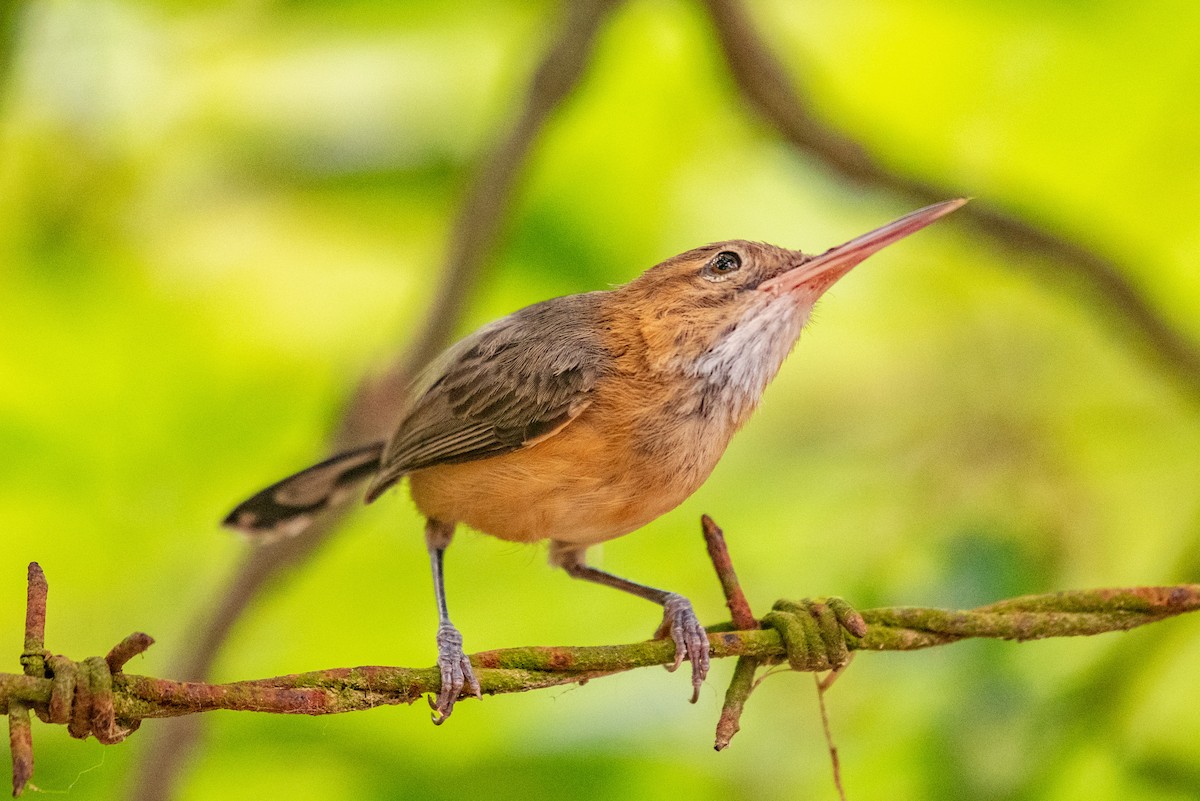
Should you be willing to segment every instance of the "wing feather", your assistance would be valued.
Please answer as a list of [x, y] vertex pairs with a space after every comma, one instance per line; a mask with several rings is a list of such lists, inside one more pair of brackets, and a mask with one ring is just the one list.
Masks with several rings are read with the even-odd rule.
[[602, 292], [553, 299], [526, 308], [482, 328], [455, 345], [429, 367], [413, 387], [410, 410], [383, 451], [380, 470], [366, 494], [368, 503], [408, 472], [441, 464], [476, 460], [514, 451], [558, 433], [586, 408], [607, 359], [598, 335]]

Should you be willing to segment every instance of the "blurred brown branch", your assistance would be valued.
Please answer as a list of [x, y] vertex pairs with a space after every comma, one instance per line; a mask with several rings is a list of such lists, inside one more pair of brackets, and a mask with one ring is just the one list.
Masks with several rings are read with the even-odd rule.
[[[143, 633], [129, 636], [106, 656], [75, 662], [44, 650], [47, 585], [39, 565], [30, 564], [23, 674], [0, 674], [0, 706], [9, 716], [14, 795], [20, 795], [33, 773], [30, 710], [45, 722], [64, 724], [75, 738], [93, 736], [105, 745], [120, 742], [145, 719], [182, 716], [219, 709], [290, 714], [324, 715], [412, 702], [439, 689], [439, 669], [372, 666], [330, 669], [227, 684], [184, 682], [126, 674], [122, 669], [127, 660], [154, 642]], [[1128, 629], [1200, 609], [1200, 584], [1066, 592], [1016, 598], [965, 611], [904, 607], [864, 610], [867, 627], [860, 638], [839, 633], [851, 650], [913, 650], [979, 637], [1019, 640], [1088, 635]], [[495, 695], [576, 683], [641, 667], [671, 664], [675, 645], [664, 639], [622, 645], [579, 647], [522, 647], [481, 652], [470, 657], [485, 694]], [[760, 663], [787, 659], [794, 670], [817, 671], [832, 668], [830, 649], [792, 641], [784, 630], [735, 629], [730, 624], [709, 629], [712, 657], [744, 656]], [[797, 628], [811, 627], [824, 602], [799, 605]], [[737, 582], [725, 580], [732, 571], [714, 559], [728, 598]], [[752, 685], [742, 676], [743, 702]], [[775, 609], [798, 607], [792, 602], [780, 602]]]
[[[972, 226], [999, 246], [1021, 255], [1011, 263], [1039, 272], [1057, 283], [1069, 278], [1091, 301], [1097, 315], [1110, 321], [1194, 401], [1200, 401], [1200, 346], [1172, 324], [1131, 279], [1122, 263], [981, 198], [956, 213], [955, 220]], [[797, 149], [809, 155], [837, 175], [857, 185], [876, 188], [901, 195], [923, 205], [973, 193], [951, 185], [915, 178], [888, 166], [859, 141], [816, 115], [811, 101], [763, 39], [740, 0], [704, 0], [734, 81], [749, 105]]]

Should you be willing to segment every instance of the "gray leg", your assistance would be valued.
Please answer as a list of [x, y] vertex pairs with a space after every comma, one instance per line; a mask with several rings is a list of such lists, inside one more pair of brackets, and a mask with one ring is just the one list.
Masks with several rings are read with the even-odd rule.
[[572, 577], [611, 587], [661, 605], [664, 610], [663, 622], [654, 636], [659, 637], [671, 636], [676, 648], [674, 665], [667, 669], [676, 671], [686, 657], [692, 662], [693, 704], [697, 701], [701, 686], [708, 672], [710, 646], [707, 634], [698, 620], [688, 599], [681, 595], [636, 583], [589, 566], [584, 561], [584, 549], [555, 541], [551, 548], [551, 561], [561, 567]]
[[439, 625], [437, 634], [438, 664], [441, 675], [441, 686], [435, 703], [431, 698], [430, 703], [434, 710], [433, 722], [439, 726], [451, 715], [454, 705], [467, 686], [476, 697], [481, 697], [481, 688], [464, 653], [462, 636], [449, 619], [444, 584], [443, 563], [444, 553], [450, 542], [454, 531], [454, 525], [429, 518], [426, 527], [426, 542], [430, 557], [435, 596], [438, 605]]

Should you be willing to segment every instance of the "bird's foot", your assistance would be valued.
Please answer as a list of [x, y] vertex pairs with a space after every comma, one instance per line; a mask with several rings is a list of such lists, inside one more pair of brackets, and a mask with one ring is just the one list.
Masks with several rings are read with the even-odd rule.
[[447, 621], [440, 625], [437, 634], [438, 658], [438, 666], [440, 670], [441, 684], [436, 703], [431, 695], [428, 702], [434, 711], [432, 718], [435, 725], [441, 725], [451, 714], [456, 703], [466, 686], [476, 698], [481, 698], [481, 687], [463, 650], [463, 641], [460, 633], [454, 625]]
[[685, 658], [692, 662], [692, 678], [693, 694], [690, 703], [695, 703], [698, 699], [701, 687], [709, 669], [710, 660], [709, 656], [710, 646], [707, 633], [696, 616], [690, 602], [683, 596], [671, 592], [663, 604], [664, 614], [662, 623], [656, 632], [655, 638], [663, 638], [669, 636], [675, 643], [675, 661], [667, 670], [672, 671], [678, 670]]
[[862, 616], [846, 600], [836, 597], [794, 601], [778, 600], [761, 622], [764, 628], [777, 630], [782, 638], [789, 663], [794, 670], [810, 671], [837, 670], [849, 661], [849, 647], [846, 634], [859, 638], [867, 633], [867, 625]]

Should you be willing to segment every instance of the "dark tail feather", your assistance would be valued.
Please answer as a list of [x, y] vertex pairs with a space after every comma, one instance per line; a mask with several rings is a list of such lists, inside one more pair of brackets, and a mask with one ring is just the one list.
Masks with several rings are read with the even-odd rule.
[[342, 453], [273, 484], [237, 506], [223, 521], [223, 525], [257, 537], [284, 537], [298, 535], [308, 527], [319, 512], [342, 498], [356, 485], [377, 471], [384, 446], [382, 442]]

